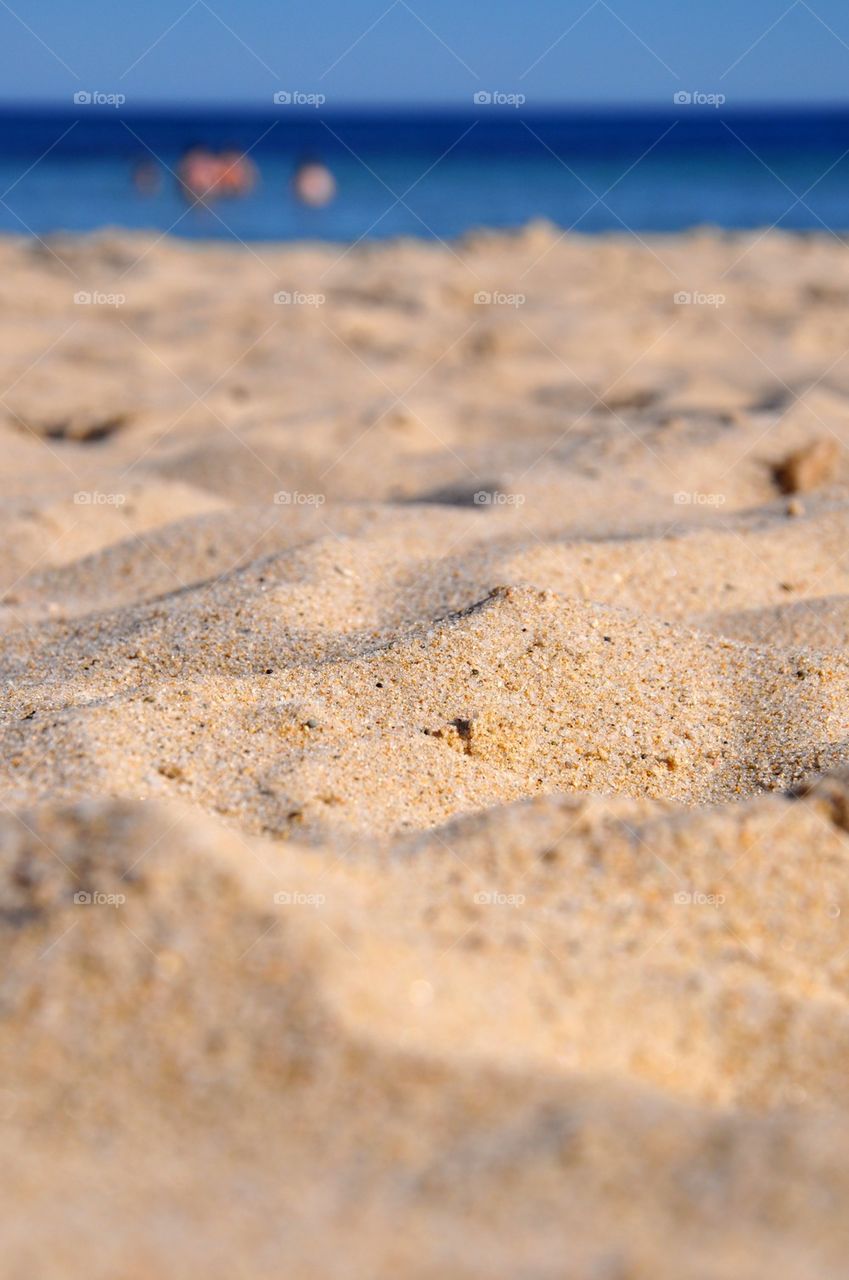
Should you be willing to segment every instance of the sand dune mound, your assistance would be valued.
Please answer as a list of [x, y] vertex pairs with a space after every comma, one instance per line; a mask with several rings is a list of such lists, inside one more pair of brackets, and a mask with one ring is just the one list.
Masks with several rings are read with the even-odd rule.
[[[459, 1051], [503, 1055], [505, 1030], [515, 1017], [527, 1028], [511, 1045], [519, 1061], [539, 1053], [560, 1070], [640, 1077], [654, 1086], [706, 1102], [760, 1107], [814, 1101], [843, 1105], [847, 1017], [845, 983], [849, 938], [845, 921], [847, 874], [847, 779], [845, 773], [799, 791], [800, 798], [762, 797], [735, 808], [692, 810], [618, 798], [550, 797], [460, 820], [414, 841], [393, 876], [388, 896], [403, 895], [403, 914], [433, 921], [440, 945], [472, 948], [471, 961], [448, 954], [439, 970], [439, 994], [455, 988], [458, 970], [468, 963], [478, 967], [481, 985], [453, 1026], [452, 1043]], [[439, 912], [416, 906], [416, 883], [422, 875], [436, 878]], [[543, 961], [536, 982], [524, 968], [531, 954]], [[494, 1005], [480, 999], [490, 983], [500, 994]], [[436, 1017], [422, 1029], [421, 1044], [436, 1033]]]
[[[704, 803], [786, 786], [849, 755], [849, 668], [840, 654], [753, 648], [605, 606], [583, 603], [527, 588], [500, 588], [457, 615], [371, 643], [362, 633], [346, 655], [288, 624], [308, 618], [310, 598], [323, 600], [326, 580], [294, 592], [255, 569], [136, 611], [133, 623], [119, 613], [48, 642], [22, 679], [19, 667], [6, 715], [4, 779], [19, 803], [46, 799], [53, 792], [75, 799], [102, 791], [130, 796], [176, 793], [269, 834], [319, 833], [326, 827], [391, 831], [426, 826], [484, 804], [548, 790], [619, 792]], [[68, 671], [69, 679], [36, 681], [32, 667]]]
[[[37, 1066], [44, 1091], [59, 1087], [54, 1072], [61, 1058], [74, 1060], [76, 1081], [64, 1081], [62, 1105], [85, 1112], [91, 1105], [83, 1094], [94, 1078], [102, 1080], [100, 1124], [106, 1124], [112, 1072], [129, 1070], [138, 1088], [154, 1091], [206, 1080], [231, 1088], [248, 1071], [297, 1072], [299, 1056], [319, 1044], [316, 984], [309, 979], [309, 945], [293, 947], [284, 929], [262, 953], [262, 972], [252, 963], [243, 985], [237, 961], [274, 919], [273, 879], [262, 879], [261, 857], [246, 860], [213, 828], [205, 828], [183, 810], [91, 802], [74, 809], [49, 809], [18, 823], [7, 819], [0, 830], [4, 944], [3, 1041], [4, 1079], [13, 1092], [32, 1081]], [[127, 1016], [134, 1025], [135, 1052], [127, 1059]], [[286, 973], [290, 980], [277, 982], [272, 976]], [[273, 1045], [265, 1039], [273, 1025]]]
[[[223, 1278], [235, 1249], [257, 1258], [254, 1275], [275, 1274], [265, 1248], [292, 1256], [296, 1275], [330, 1267], [343, 1244], [348, 1275], [378, 1274], [394, 1259], [410, 1276], [435, 1277], [450, 1254], [454, 1274], [514, 1276], [517, 1259], [546, 1277], [565, 1274], [551, 1259], [567, 1250], [574, 1276], [611, 1266], [679, 1276], [678, 1250], [710, 1248], [716, 1276], [755, 1276], [766, 1261], [777, 1277], [832, 1272], [846, 1247], [845, 1230], [828, 1206], [845, 1194], [846, 941], [840, 920], [849, 852], [846, 779], [834, 778], [795, 798], [765, 797], [731, 809], [696, 811], [629, 798], [546, 798], [470, 818], [386, 851], [286, 848], [220, 831], [187, 808], [122, 801], [47, 808], [0, 822], [3, 1090], [6, 1194], [52, 1213], [60, 1239], [10, 1228], [7, 1255], [17, 1267], [57, 1277], [95, 1250], [99, 1276], [132, 1244], [129, 1277], [167, 1271], [185, 1249]], [[600, 1196], [617, 1211], [601, 1248], [593, 1219]], [[400, 1214], [416, 1228], [389, 1246], [390, 1222]]]

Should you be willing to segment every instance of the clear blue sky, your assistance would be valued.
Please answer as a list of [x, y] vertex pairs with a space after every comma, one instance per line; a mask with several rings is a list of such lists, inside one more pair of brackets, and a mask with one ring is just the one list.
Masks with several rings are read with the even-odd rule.
[[475, 91], [523, 92], [529, 105], [577, 102], [668, 103], [676, 90], [725, 93], [729, 105], [763, 101], [849, 101], [849, 0], [594, 0], [382, 0], [55, 0], [0, 0], [0, 99], [68, 103], [77, 89], [125, 93], [128, 106], [159, 102], [238, 103], [264, 107], [275, 90], [323, 93], [328, 103], [436, 103], [466, 106]]

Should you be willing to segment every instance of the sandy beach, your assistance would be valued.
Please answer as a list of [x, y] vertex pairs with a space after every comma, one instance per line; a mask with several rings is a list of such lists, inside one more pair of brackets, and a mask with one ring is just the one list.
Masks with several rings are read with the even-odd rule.
[[198, 244], [130, 232], [0, 241], [2, 474], [0, 846], [0, 1182], [7, 1206], [4, 1278], [257, 1280], [843, 1280], [849, 1270], [849, 1074], [849, 256], [837, 236], [703, 230], [662, 237], [565, 235], [542, 221], [512, 235], [481, 231], [451, 243]]

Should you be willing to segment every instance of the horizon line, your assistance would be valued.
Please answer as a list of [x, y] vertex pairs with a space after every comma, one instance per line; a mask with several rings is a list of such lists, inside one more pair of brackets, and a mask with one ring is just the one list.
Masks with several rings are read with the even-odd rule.
[[[440, 100], [422, 101], [393, 100], [379, 101], [341, 100], [337, 103], [321, 104], [321, 113], [342, 112], [428, 114], [448, 113], [459, 114], [475, 114], [482, 106], [472, 101], [458, 103]], [[523, 104], [523, 114], [576, 111], [650, 111], [673, 113], [677, 106], [672, 99], [601, 99], [549, 100]], [[273, 113], [275, 105], [271, 99], [265, 104], [250, 101], [180, 100], [148, 98], [121, 105], [124, 112], [230, 112], [240, 114]], [[796, 111], [849, 110], [849, 97], [842, 99], [805, 100], [783, 99], [752, 99], [723, 105], [722, 112], [753, 111]], [[71, 94], [70, 99], [0, 99], [0, 111], [39, 112], [73, 110], [76, 105]], [[317, 114], [316, 107], [297, 107], [290, 108], [290, 114], [299, 116]], [[507, 105], [498, 105], [493, 113], [508, 117], [517, 108]], [[116, 110], [114, 106], [104, 105], [93, 108], [97, 114], [108, 115]]]

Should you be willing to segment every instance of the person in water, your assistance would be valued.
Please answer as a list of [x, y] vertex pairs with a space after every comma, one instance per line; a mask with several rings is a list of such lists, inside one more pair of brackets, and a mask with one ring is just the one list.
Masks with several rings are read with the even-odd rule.
[[336, 183], [332, 173], [320, 160], [310, 157], [301, 159], [296, 166], [292, 181], [292, 190], [299, 202], [310, 207], [318, 208], [328, 205], [336, 195]]
[[146, 196], [152, 196], [158, 194], [162, 186], [162, 175], [158, 166], [151, 160], [147, 158], [141, 158], [134, 166], [132, 176], [134, 185], [139, 194]]
[[228, 150], [221, 153], [218, 158], [221, 169], [218, 187], [222, 196], [242, 196], [247, 194], [255, 187], [258, 175], [256, 168], [248, 156], [236, 150]]
[[192, 146], [184, 154], [178, 166], [178, 179], [185, 198], [193, 202], [204, 202], [215, 199], [246, 195], [256, 183], [256, 169], [248, 157], [235, 150], [229, 150], [217, 154], [204, 147]]

